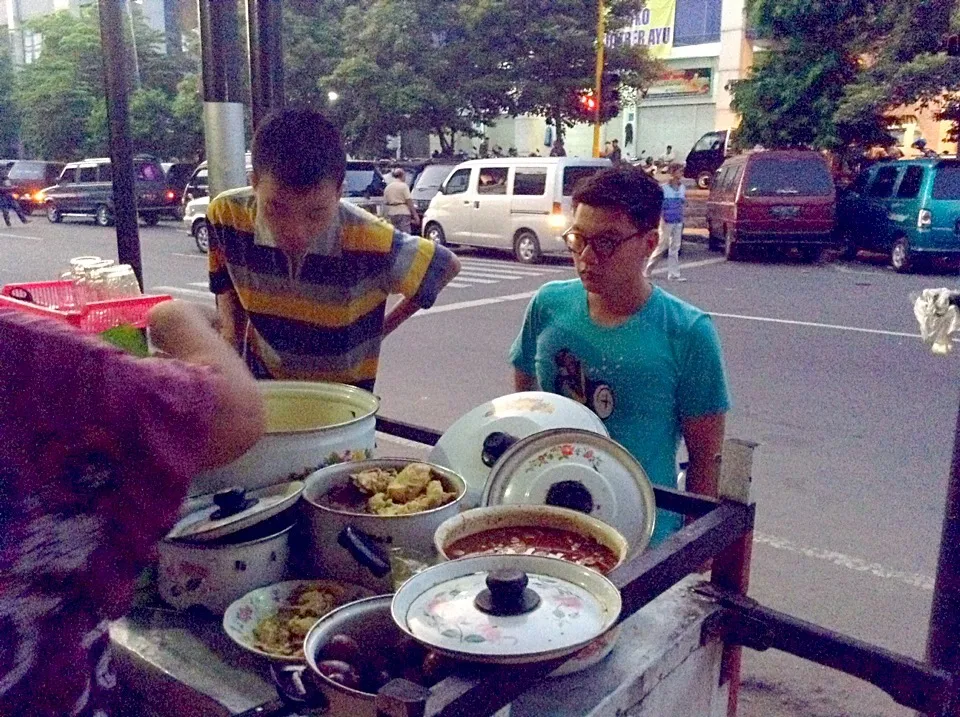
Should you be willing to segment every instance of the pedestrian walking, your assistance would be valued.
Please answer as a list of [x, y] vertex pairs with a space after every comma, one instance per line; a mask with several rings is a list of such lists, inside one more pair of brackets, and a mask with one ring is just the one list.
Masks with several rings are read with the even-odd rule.
[[388, 184], [383, 193], [386, 213], [388, 219], [395, 228], [406, 234], [412, 234], [412, 224], [419, 220], [417, 210], [405, 178], [405, 172], [401, 167], [392, 171], [393, 180]]
[[4, 179], [0, 187], [0, 211], [7, 227], [11, 226], [9, 211], [14, 211], [22, 223], [28, 223], [27, 216], [19, 204], [13, 196], [13, 190], [9, 179]]
[[622, 151], [619, 145], [618, 138], [611, 141], [611, 148], [607, 156], [615, 167], [620, 164], [622, 160]]
[[667, 280], [687, 281], [679, 272], [679, 253], [682, 241], [684, 211], [686, 203], [686, 190], [682, 182], [684, 165], [674, 162], [669, 168], [670, 179], [662, 188], [664, 198], [659, 229], [659, 243], [647, 262], [644, 273], [648, 278], [655, 263], [666, 252], [668, 256]]
[[567, 156], [566, 153], [563, 140], [559, 138], [553, 143], [553, 146], [550, 152], [550, 157], [563, 157]]

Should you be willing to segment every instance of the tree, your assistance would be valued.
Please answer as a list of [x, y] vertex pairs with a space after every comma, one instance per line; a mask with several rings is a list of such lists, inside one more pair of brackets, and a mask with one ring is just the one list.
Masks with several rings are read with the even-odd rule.
[[[592, 121], [591, 117], [584, 115], [580, 106], [581, 94], [595, 85], [597, 3], [577, 0], [478, 0], [475, 12], [481, 16], [485, 31], [496, 38], [501, 48], [502, 61], [510, 65], [512, 82], [507, 109], [510, 115], [533, 114], [550, 118], [561, 138], [565, 128], [579, 121]], [[641, 95], [660, 67], [639, 46], [619, 46], [606, 49], [604, 70], [607, 77], [617, 76], [618, 89], [632, 96]], [[628, 25], [633, 15], [643, 9], [643, 0], [609, 0], [606, 5], [605, 25], [608, 32], [613, 32]], [[601, 121], [611, 118], [601, 101]]]
[[19, 127], [19, 112], [15, 104], [13, 96], [14, 88], [14, 74], [8, 46], [4, 45], [0, 50], [0, 157], [13, 157], [18, 155]]

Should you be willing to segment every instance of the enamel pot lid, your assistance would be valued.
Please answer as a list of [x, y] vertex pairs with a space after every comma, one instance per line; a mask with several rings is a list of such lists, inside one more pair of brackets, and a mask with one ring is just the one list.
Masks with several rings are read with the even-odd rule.
[[484, 506], [501, 505], [546, 504], [573, 509], [592, 516], [615, 528], [624, 536], [629, 546], [628, 556], [633, 557], [644, 550], [652, 538], [656, 517], [656, 502], [652, 485], [640, 463], [620, 444], [604, 436], [576, 429], [554, 429], [532, 435], [516, 443], [505, 452], [491, 472], [485, 486], [481, 501]]
[[294, 481], [248, 492], [241, 488], [233, 488], [216, 493], [213, 498], [213, 505], [191, 513], [177, 523], [166, 538], [172, 540], [194, 542], [208, 542], [222, 539], [264, 522], [284, 511], [295, 503], [303, 492], [304, 482]]
[[441, 563], [412, 577], [400, 587], [391, 604], [393, 619], [400, 629], [427, 647], [452, 657], [469, 661], [502, 664], [522, 664], [552, 659], [571, 654], [604, 634], [617, 623], [622, 606], [620, 593], [612, 583], [594, 570], [558, 559], [523, 555], [482, 555]]

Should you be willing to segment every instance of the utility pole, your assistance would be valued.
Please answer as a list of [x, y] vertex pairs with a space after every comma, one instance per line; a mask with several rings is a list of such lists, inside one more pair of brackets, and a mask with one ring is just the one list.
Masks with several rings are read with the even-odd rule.
[[595, 116], [593, 138], [593, 157], [600, 157], [601, 109], [602, 76], [604, 67], [605, 41], [605, 13], [604, 0], [598, 0], [598, 16], [596, 46], [595, 92]]
[[248, 35], [252, 104], [252, 115], [254, 130], [258, 127], [265, 116], [274, 110], [281, 108], [284, 104], [282, 41], [282, 0], [247, 0]]

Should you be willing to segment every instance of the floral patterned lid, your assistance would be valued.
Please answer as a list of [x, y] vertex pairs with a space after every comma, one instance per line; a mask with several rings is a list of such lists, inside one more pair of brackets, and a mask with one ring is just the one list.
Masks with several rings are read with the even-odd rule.
[[622, 446], [609, 438], [577, 429], [554, 429], [535, 434], [517, 442], [505, 452], [491, 472], [484, 489], [481, 505], [547, 504], [574, 509], [597, 518], [618, 530], [628, 542], [631, 557], [643, 551], [649, 543], [653, 533], [656, 517], [656, 503], [652, 485], [640, 463]]
[[176, 540], [206, 542], [224, 538], [273, 517], [294, 504], [303, 492], [304, 482], [293, 481], [248, 492], [238, 487], [216, 493], [213, 497], [213, 504], [191, 513], [177, 523], [166, 538]]
[[616, 624], [622, 605], [619, 591], [610, 581], [595, 571], [559, 559], [521, 555], [483, 555], [441, 563], [418, 574], [402, 585], [394, 597], [391, 606], [393, 618], [401, 630], [429, 648], [459, 659], [500, 664], [518, 664], [546, 660], [571, 654], [605, 633]]

